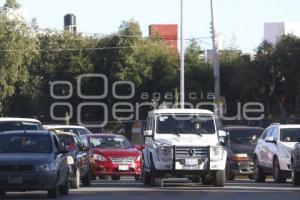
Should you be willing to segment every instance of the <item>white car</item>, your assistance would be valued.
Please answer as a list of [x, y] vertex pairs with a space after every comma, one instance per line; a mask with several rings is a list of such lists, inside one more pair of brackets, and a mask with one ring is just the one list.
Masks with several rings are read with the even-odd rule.
[[280, 183], [285, 182], [287, 178], [291, 177], [291, 168], [292, 170], [291, 161], [291, 153], [300, 136], [300, 125], [291, 125], [271, 124], [263, 133], [257, 143], [254, 154], [255, 172], [255, 178], [256, 182], [264, 182], [267, 175], [273, 175], [275, 182]]
[[44, 129], [41, 122], [39, 120], [28, 118], [18, 118], [4, 117], [0, 117], [0, 132], [10, 131], [23, 130], [44, 130]]
[[211, 111], [198, 109], [162, 109], [149, 112], [146, 128], [144, 133], [145, 139], [145, 148], [142, 155], [142, 180], [145, 185], [155, 185], [155, 179], [162, 179], [171, 177], [184, 178], [188, 178], [194, 182], [201, 182], [206, 185], [212, 184], [223, 188], [225, 179], [225, 166], [227, 157], [227, 153], [220, 144], [218, 138], [218, 132], [216, 126], [216, 121], [214, 115]]
[[75, 134], [79, 136], [81, 135], [92, 134], [88, 129], [82, 126], [72, 125], [44, 125], [45, 129], [49, 130], [52, 129], [53, 129], [64, 132], [70, 132]]

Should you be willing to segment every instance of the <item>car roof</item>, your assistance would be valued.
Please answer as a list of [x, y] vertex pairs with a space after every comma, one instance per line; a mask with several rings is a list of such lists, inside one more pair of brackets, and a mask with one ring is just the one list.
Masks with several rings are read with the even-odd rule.
[[60, 135], [74, 136], [77, 134], [75, 134], [70, 132], [56, 131], [55, 130], [55, 134]]
[[245, 126], [235, 126], [229, 125], [231, 126], [225, 126], [224, 129], [226, 130], [241, 129], [258, 129], [263, 130], [265, 129], [261, 127], [257, 127]]
[[0, 132], [0, 134], [43, 134], [45, 135], [54, 134], [49, 131], [41, 130], [18, 130], [16, 131], [8, 131]]
[[279, 127], [282, 128], [300, 128], [300, 124], [279, 124]]
[[110, 133], [97, 133], [95, 134], [90, 134], [86, 135], [89, 137], [98, 136], [104, 136], [119, 137], [125, 137], [122, 135]]
[[75, 125], [44, 125], [44, 127], [49, 128], [55, 128], [53, 129], [58, 128], [70, 128], [73, 129], [71, 128], [78, 129], [86, 129], [86, 127]]
[[30, 122], [41, 123], [39, 120], [31, 118], [14, 118], [4, 117], [0, 117], [0, 122], [13, 122], [17, 121], [24, 122]]
[[204, 114], [213, 115], [214, 113], [208, 110], [202, 109], [160, 109], [158, 110], [154, 110], [149, 112], [149, 115], [158, 114]]

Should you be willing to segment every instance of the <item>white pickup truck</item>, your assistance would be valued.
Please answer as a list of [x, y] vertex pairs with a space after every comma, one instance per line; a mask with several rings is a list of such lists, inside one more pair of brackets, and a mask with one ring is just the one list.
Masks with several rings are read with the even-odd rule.
[[154, 186], [156, 179], [162, 179], [171, 177], [188, 178], [194, 182], [201, 182], [206, 185], [214, 184], [214, 186], [223, 187], [225, 180], [225, 168], [227, 153], [220, 144], [218, 138], [218, 132], [216, 126], [216, 121], [214, 115], [211, 111], [198, 109], [162, 109], [149, 112], [146, 128], [144, 133], [145, 141], [145, 148], [142, 155], [142, 182], [146, 185], [150, 185]]

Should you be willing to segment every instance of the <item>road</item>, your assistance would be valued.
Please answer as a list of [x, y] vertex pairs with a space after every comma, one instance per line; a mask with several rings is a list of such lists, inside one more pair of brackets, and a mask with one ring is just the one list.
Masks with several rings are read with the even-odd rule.
[[[163, 188], [152, 188], [146, 187], [141, 183], [129, 178], [123, 178], [119, 181], [105, 180], [98, 180], [93, 182], [91, 187], [80, 188], [79, 190], [71, 190], [69, 196], [57, 198], [60, 200], [220, 200], [218, 199], [227, 200], [255, 200], [259, 199], [268, 200], [299, 200], [300, 196], [300, 187], [294, 187], [290, 182], [283, 184], [276, 184], [269, 180], [265, 183], [257, 183], [247, 180], [239, 180], [227, 182], [225, 188], [215, 188], [211, 186], [204, 186], [200, 184], [196, 184], [183, 180], [178, 180], [174, 183], [166, 182]], [[4, 199], [28, 200], [31, 199], [47, 199], [46, 192], [29, 192], [27, 193], [8, 193]]]

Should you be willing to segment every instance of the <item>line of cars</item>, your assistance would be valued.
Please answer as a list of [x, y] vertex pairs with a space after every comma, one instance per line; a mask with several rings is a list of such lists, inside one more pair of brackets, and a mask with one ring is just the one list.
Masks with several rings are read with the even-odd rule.
[[286, 182], [287, 178], [292, 178], [293, 185], [300, 185], [300, 125], [274, 123], [265, 129], [254, 127], [246, 127], [236, 126], [226, 127], [220, 136], [220, 140], [226, 150], [227, 150], [228, 154], [226, 166], [226, 178], [229, 180], [234, 180], [235, 176], [240, 175], [245, 175], [257, 182], [264, 182], [267, 176], [273, 176], [274, 182], [281, 183]]
[[47, 125], [43, 126], [39, 120], [19, 118], [0, 118], [0, 196], [5, 195], [9, 191], [20, 191], [45, 190], [48, 192], [48, 197], [55, 198], [61, 195], [67, 195], [69, 192], [69, 187], [75, 188], [79, 188], [81, 183], [84, 186], [90, 186], [92, 180], [97, 177], [102, 178], [109, 176], [114, 180], [119, 180], [121, 176], [128, 175], [134, 176], [137, 180], [140, 178], [141, 166], [140, 162], [142, 146], [134, 146], [124, 137], [120, 135], [110, 134], [93, 134], [86, 128], [79, 126], [53, 125]]

